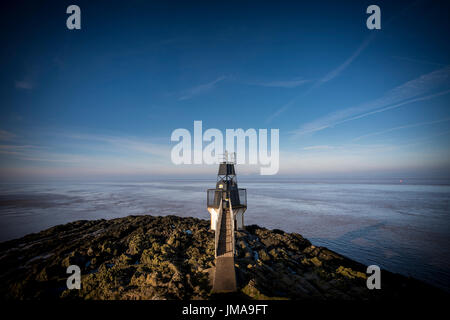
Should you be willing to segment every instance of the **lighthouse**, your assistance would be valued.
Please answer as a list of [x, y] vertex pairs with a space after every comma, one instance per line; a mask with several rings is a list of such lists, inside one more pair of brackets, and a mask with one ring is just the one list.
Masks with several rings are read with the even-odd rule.
[[211, 217], [211, 229], [215, 231], [215, 257], [216, 267], [214, 275], [213, 292], [229, 292], [236, 291], [236, 280], [234, 266], [235, 240], [235, 230], [244, 229], [244, 213], [247, 207], [246, 189], [239, 189], [235, 169], [235, 154], [229, 154], [226, 152], [223, 159], [220, 163], [217, 177], [216, 188], [207, 190], [207, 208]]

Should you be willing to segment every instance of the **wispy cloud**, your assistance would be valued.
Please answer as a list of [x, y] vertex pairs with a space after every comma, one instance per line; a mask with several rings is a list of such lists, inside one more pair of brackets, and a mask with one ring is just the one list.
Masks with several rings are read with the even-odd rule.
[[[294, 136], [300, 136], [323, 130], [337, 125], [346, 122], [358, 119], [377, 113], [397, 108], [414, 102], [427, 100], [450, 93], [450, 67], [446, 67], [434, 71], [407, 82], [389, 91], [381, 97], [358, 106], [339, 110], [331, 113], [310, 123], [305, 124], [293, 132]], [[445, 90], [435, 93], [429, 94], [431, 91], [445, 88]]]
[[[270, 122], [281, 114], [287, 110], [293, 105], [301, 98], [307, 95], [311, 92], [337, 77], [353, 63], [375, 39], [378, 33], [372, 32], [356, 49], [343, 63], [338, 66], [316, 81], [309, 89], [295, 97], [272, 114], [267, 118], [266, 122]], [[412, 8], [416, 6], [423, 1], [418, 0], [408, 5], [403, 7], [399, 13], [391, 17], [388, 21], [383, 24], [385, 28], [395, 21], [402, 17], [404, 15], [408, 14]]]
[[348, 68], [351, 64], [368, 46], [372, 42], [375, 37], [375, 33], [373, 33], [368, 37], [367, 37], [353, 53], [341, 64], [316, 81], [314, 83], [309, 89], [297, 96], [292, 99], [267, 118], [266, 122], [270, 122], [284, 112], [290, 108], [298, 99], [307, 95], [314, 90], [318, 88], [324, 84], [339, 76], [344, 70]]
[[296, 102], [299, 97], [298, 96], [294, 98], [280, 108], [274, 113], [267, 118], [266, 123], [270, 123], [270, 122], [288, 109]]
[[210, 82], [196, 86], [185, 91], [182, 95], [178, 100], [182, 101], [183, 100], [187, 100], [199, 95], [202, 94], [206, 93], [213, 89], [218, 83], [226, 79], [228, 77], [222, 76]]
[[316, 82], [310, 90], [316, 89], [325, 83], [330, 81], [340, 75], [344, 70], [348, 68], [355, 59], [360, 56], [360, 55], [368, 46], [373, 40], [375, 37], [376, 33], [371, 33], [371, 35], [364, 40], [360, 45], [344, 62], [334, 69], [332, 70]]
[[6, 145], [0, 145], [0, 154], [11, 155], [23, 155], [21, 156], [28, 154], [29, 152], [33, 152], [37, 150], [42, 149], [43, 147], [31, 145], [13, 145], [10, 144]]
[[[134, 166], [151, 167], [158, 162], [167, 162], [170, 158], [170, 143], [155, 143], [132, 137], [100, 135], [98, 134], [75, 134], [59, 133], [58, 136], [62, 139], [59, 143], [50, 145], [18, 144], [6, 144], [0, 145], [0, 154], [5, 159], [12, 161], [21, 160], [34, 162], [67, 163], [82, 165], [87, 167], [94, 166], [114, 166], [120, 163], [125, 166]], [[69, 154], [66, 150], [70, 150]]]
[[312, 146], [304, 147], [303, 150], [326, 150], [335, 149], [335, 147], [334, 146], [324, 145], [315, 145], [317, 146]]
[[446, 65], [444, 64], [438, 63], [430, 61], [418, 59], [411, 58], [398, 56], [393, 56], [393, 58], [400, 60], [412, 62], [422, 64], [432, 65], [436, 66], [443, 67]]
[[304, 79], [300, 78], [296, 78], [296, 79], [289, 80], [269, 81], [264, 82], [264, 81], [247, 82], [246, 84], [251, 85], [267, 87], [288, 88], [293, 88], [301, 86], [311, 81], [311, 80]]
[[422, 97], [411, 99], [383, 108], [373, 111], [361, 114], [341, 121], [335, 124], [335, 125], [350, 121], [356, 120], [374, 114], [386, 111], [397, 108], [401, 106], [416, 102], [428, 100], [441, 96], [446, 95], [450, 93], [450, 90], [444, 90], [446, 91], [442, 91], [435, 94], [427, 95]]
[[111, 147], [110, 151], [130, 150], [145, 154], [162, 157], [166, 157], [170, 156], [170, 147], [169, 143], [165, 144], [151, 143], [138, 138], [115, 136], [100, 135], [86, 134], [72, 134], [66, 136], [69, 138], [88, 141], [86, 142], [91, 143], [98, 143]]
[[[404, 144], [402, 145], [406, 147], [411, 147], [426, 143], [427, 145], [431, 145], [430, 141], [431, 139], [434, 143], [435, 142], [437, 137], [441, 137], [446, 135], [450, 135], [450, 130], [443, 130], [445, 131], [438, 132], [428, 136], [419, 138]], [[447, 152], [450, 150], [443, 148], [442, 151]], [[444, 159], [448, 162], [448, 156]]]
[[0, 130], [0, 140], [7, 141], [9, 141], [15, 138], [16, 136], [16, 135], [10, 132], [4, 130]]
[[[321, 146], [314, 146], [300, 152], [294, 151], [285, 151], [280, 154], [283, 165], [280, 168], [280, 174], [291, 173], [293, 174], [330, 173], [351, 172], [352, 174], [358, 171], [364, 171], [381, 170], [395, 165], [392, 156], [393, 151], [397, 154], [399, 146], [388, 144], [372, 144], [368, 145], [352, 144], [343, 144], [345, 145], [327, 146], [331, 148], [321, 148]], [[411, 158], [409, 162], [413, 162], [415, 158]], [[386, 160], [388, 154], [391, 158]], [[326, 156], [323, 155], [326, 151]]]
[[368, 137], [380, 135], [387, 133], [404, 129], [413, 128], [430, 125], [440, 123], [446, 122], [450, 121], [450, 118], [447, 118], [443, 119], [434, 121], [422, 122], [408, 125], [400, 126], [395, 127], [384, 130], [371, 133], [363, 135], [353, 139], [353, 141], [357, 141]]
[[15, 144], [17, 145], [8, 144], [10, 145], [0, 145], [0, 155], [2, 155], [4, 159], [8, 158], [13, 160], [14, 162], [19, 161], [41, 162], [60, 163], [83, 163], [90, 164], [95, 163], [97, 156], [87, 155], [82, 155], [75, 153], [68, 153], [55, 151], [51, 151], [52, 148], [44, 146], [30, 145], [21, 145]]
[[16, 81], [15, 83], [15, 87], [18, 89], [29, 90], [33, 89], [34, 85], [32, 81], [28, 80], [22, 80], [20, 81]]

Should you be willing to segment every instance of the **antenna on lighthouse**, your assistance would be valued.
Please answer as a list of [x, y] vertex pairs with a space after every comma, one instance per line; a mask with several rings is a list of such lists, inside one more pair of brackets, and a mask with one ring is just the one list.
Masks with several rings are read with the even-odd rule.
[[232, 164], [236, 164], [236, 154], [235, 152], [231, 152], [225, 151], [224, 154], [220, 154], [218, 155], [219, 161], [219, 163], [225, 163]]

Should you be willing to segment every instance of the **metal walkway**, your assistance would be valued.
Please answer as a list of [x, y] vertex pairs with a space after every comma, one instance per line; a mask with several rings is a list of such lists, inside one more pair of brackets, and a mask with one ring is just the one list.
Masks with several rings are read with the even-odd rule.
[[217, 293], [224, 292], [232, 292], [237, 290], [234, 263], [234, 252], [233, 247], [234, 241], [234, 236], [231, 223], [231, 213], [229, 210], [225, 210], [222, 216], [219, 230], [215, 231], [220, 233], [217, 248], [217, 255], [215, 261], [216, 268], [215, 269], [213, 285], [213, 292]]

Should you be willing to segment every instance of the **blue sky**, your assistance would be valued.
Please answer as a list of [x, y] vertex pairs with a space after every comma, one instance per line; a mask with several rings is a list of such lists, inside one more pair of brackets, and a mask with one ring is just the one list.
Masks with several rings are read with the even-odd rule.
[[[27, 0], [1, 11], [2, 37], [0, 87], [0, 175], [3, 179], [114, 178], [149, 178], [157, 176], [189, 176], [215, 173], [215, 166], [175, 166], [170, 161], [170, 135], [175, 128], [186, 128], [193, 131], [193, 120], [202, 120], [204, 128], [280, 129], [280, 176], [339, 177], [450, 177], [450, 102], [449, 3], [444, 1], [334, 1], [303, 4], [298, 2], [210, 1], [171, 2], [131, 1], [124, 3], [106, 1], [37, 3]], [[82, 30], [69, 31], [66, 27], [66, 7], [77, 3], [81, 8]], [[381, 7], [382, 30], [366, 29], [366, 6], [375, 3]], [[259, 172], [257, 168], [244, 166], [241, 171], [244, 175]]]

